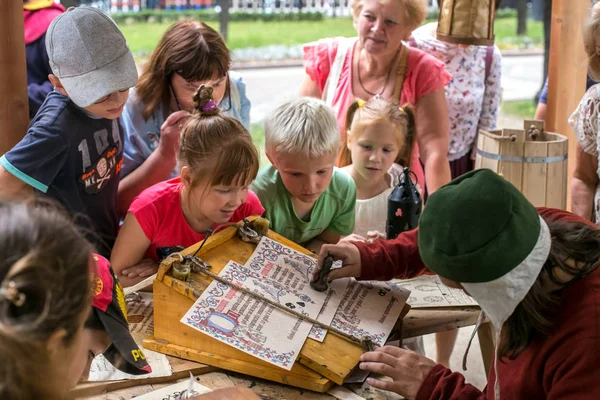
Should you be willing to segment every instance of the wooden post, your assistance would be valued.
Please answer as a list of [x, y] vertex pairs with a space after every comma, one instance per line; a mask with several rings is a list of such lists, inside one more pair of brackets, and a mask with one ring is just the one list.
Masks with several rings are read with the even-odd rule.
[[0, 154], [3, 154], [15, 145], [25, 135], [29, 120], [25, 52], [23, 7], [21, 1], [7, 0], [0, 0], [0, 49]]
[[548, 75], [549, 79], [546, 126], [546, 130], [566, 135], [569, 139], [568, 166], [567, 209], [570, 209], [571, 202], [570, 181], [575, 163], [575, 150], [576, 138], [572, 129], [568, 123], [568, 119], [577, 106], [585, 91], [587, 67], [587, 58], [583, 49], [582, 27], [590, 12], [590, 1], [553, 0], [551, 23], [550, 55]]
[[220, 25], [220, 33], [226, 43], [227, 42], [228, 34], [229, 11], [229, 0], [219, 0], [219, 4], [221, 8], [219, 17]]

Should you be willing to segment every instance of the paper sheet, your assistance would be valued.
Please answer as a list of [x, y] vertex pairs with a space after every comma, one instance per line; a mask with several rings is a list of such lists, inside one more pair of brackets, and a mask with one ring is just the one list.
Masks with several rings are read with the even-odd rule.
[[[312, 325], [278, 309], [261, 300], [214, 280], [211, 283], [181, 320], [182, 323], [249, 354], [287, 370], [291, 369], [307, 337]], [[284, 270], [273, 264], [266, 263], [259, 269], [251, 270], [231, 260], [218, 275], [246, 289], [258, 292], [274, 301], [307, 314], [317, 315], [323, 304], [301, 291], [305, 287]]]
[[[165, 355], [150, 350], [144, 349], [144, 354], [148, 362], [152, 368], [152, 373], [143, 375], [133, 375], [127, 374], [115, 368], [108, 362], [104, 356], [100, 355], [93, 360], [90, 370], [88, 381], [109, 381], [129, 379], [143, 379], [168, 376], [172, 375], [172, 370], [167, 358]], [[132, 301], [127, 303], [129, 327], [133, 337], [136, 342], [141, 348], [144, 339], [153, 334], [153, 298], [151, 293], [142, 293], [137, 296], [137, 301]]]
[[[277, 268], [286, 276], [285, 282], [291, 282], [292, 286], [297, 284], [299, 290], [303, 291], [308, 295], [318, 300], [323, 306], [318, 313], [317, 320], [326, 325], [330, 325], [351, 279], [342, 279], [332, 282], [326, 292], [319, 292], [312, 289], [309, 284], [317, 264], [317, 260], [266, 237], [263, 237], [254, 252], [245, 265], [252, 270], [260, 270], [264, 264], [268, 268], [275, 268], [275, 273], [269, 275], [277, 279], [279, 275]], [[324, 340], [328, 330], [312, 326], [309, 337], [320, 342]], [[315, 318], [315, 314], [310, 313], [311, 317]]]
[[393, 280], [392, 282], [406, 289], [410, 290], [410, 295], [407, 302], [413, 308], [443, 307], [462, 306], [477, 306], [478, 304], [475, 300], [460, 289], [451, 288], [442, 283], [437, 275], [427, 275], [416, 278], [407, 280]]
[[361, 338], [368, 337], [379, 346], [383, 346], [386, 340], [398, 319], [409, 295], [409, 291], [399, 286], [387, 282], [361, 281], [352, 280], [336, 313], [331, 325], [347, 333]]
[[[182, 396], [189, 388], [189, 381], [183, 381], [176, 384], [168, 386], [153, 392], [147, 393], [143, 395], [135, 397], [136, 400], [180, 400]], [[192, 389], [187, 398], [198, 395], [210, 392], [213, 390], [194, 381], [192, 384]]]

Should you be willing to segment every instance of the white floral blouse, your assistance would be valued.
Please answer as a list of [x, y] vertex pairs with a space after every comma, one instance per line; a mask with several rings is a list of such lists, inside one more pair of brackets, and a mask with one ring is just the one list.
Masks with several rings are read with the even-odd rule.
[[[583, 151], [594, 157], [599, 161], [598, 165], [600, 166], [600, 120], [599, 116], [600, 112], [600, 84], [596, 84], [588, 89], [579, 104], [577, 108], [569, 118], [569, 124], [573, 127], [577, 139]], [[600, 181], [594, 194], [593, 215], [593, 220], [596, 225], [600, 225]], [[600, 167], [597, 171], [600, 180]]]
[[448, 84], [445, 89], [450, 121], [450, 142], [448, 156], [449, 161], [456, 160], [469, 153], [476, 144], [476, 140], [479, 129], [487, 130], [496, 128], [501, 91], [501, 53], [497, 46], [494, 46], [488, 76], [485, 80], [487, 46], [461, 46], [440, 41], [434, 37], [436, 26], [435, 22], [423, 26], [413, 31], [410, 45], [424, 51], [445, 63], [446, 71], [450, 73], [453, 78]]

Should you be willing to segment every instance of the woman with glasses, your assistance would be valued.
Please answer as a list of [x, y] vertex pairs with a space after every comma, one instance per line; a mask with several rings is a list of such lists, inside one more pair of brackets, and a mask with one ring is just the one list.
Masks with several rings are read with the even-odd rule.
[[193, 109], [193, 95], [201, 84], [213, 87], [213, 98], [223, 113], [240, 121], [249, 130], [250, 101], [245, 95], [246, 87], [240, 76], [230, 71], [231, 58], [230, 53], [218, 32], [202, 22], [196, 21], [180, 21], [171, 26], [162, 37], [144, 68], [138, 83], [130, 97], [122, 117], [122, 122], [125, 129], [124, 156], [119, 189], [119, 208], [124, 214], [135, 197], [145, 189], [159, 182], [179, 176], [176, 159], [181, 131]]

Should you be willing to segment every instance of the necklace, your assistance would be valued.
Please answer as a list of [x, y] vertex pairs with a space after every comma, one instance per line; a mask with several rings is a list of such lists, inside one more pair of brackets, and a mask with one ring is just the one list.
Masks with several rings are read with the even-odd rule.
[[358, 80], [361, 87], [364, 91], [372, 96], [381, 96], [385, 90], [388, 84], [389, 79], [391, 75], [392, 68], [395, 63], [396, 58], [398, 54], [398, 50], [395, 54], [393, 59], [388, 70], [388, 72], [383, 87], [379, 93], [374, 93], [370, 91], [364, 86], [361, 78], [360, 61], [360, 56], [359, 54], [359, 59], [357, 61], [357, 68]]

